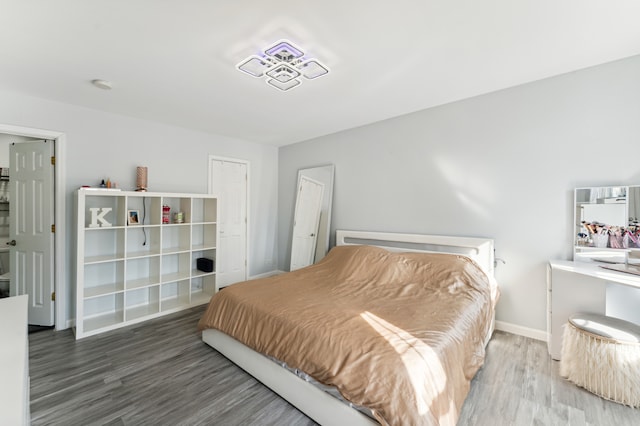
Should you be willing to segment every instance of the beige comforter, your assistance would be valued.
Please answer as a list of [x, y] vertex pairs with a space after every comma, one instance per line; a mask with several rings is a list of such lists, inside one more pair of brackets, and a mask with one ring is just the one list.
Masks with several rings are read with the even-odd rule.
[[484, 361], [484, 339], [490, 327], [493, 310], [489, 279], [474, 262], [463, 256], [419, 253], [395, 253], [369, 246], [343, 246], [335, 248], [318, 264], [279, 276], [251, 281], [227, 287], [213, 297], [199, 324], [199, 329], [216, 328], [255, 350], [285, 362], [291, 367], [301, 370], [323, 384], [335, 386], [346, 400], [368, 408], [380, 423], [395, 425], [454, 425], [470, 386], [470, 381]]

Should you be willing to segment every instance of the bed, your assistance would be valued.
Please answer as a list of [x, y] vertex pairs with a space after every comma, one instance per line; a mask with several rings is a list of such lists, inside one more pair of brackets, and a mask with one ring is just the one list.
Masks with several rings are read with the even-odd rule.
[[249, 281], [225, 288], [213, 297], [199, 324], [204, 341], [322, 425], [421, 424], [455, 424], [474, 375], [483, 363], [485, 347], [492, 333], [498, 290], [493, 277], [493, 241], [489, 239], [348, 231], [337, 231], [335, 248], [317, 264], [279, 276]]

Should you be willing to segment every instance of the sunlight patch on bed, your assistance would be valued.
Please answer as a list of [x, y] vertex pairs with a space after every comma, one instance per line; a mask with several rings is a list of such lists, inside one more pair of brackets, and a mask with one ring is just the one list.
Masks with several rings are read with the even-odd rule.
[[[445, 390], [446, 374], [435, 351], [427, 345], [407, 332], [369, 312], [363, 312], [360, 316], [389, 343], [400, 356], [407, 371], [416, 397], [416, 407], [421, 415], [428, 412], [433, 399]], [[439, 388], [433, 389], [436, 383]]]

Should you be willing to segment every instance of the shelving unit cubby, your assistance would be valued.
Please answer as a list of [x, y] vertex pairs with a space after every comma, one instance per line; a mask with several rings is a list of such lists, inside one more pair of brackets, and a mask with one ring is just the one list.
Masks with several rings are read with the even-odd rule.
[[[207, 303], [217, 290], [215, 266], [218, 255], [218, 200], [213, 195], [119, 191], [82, 188], [76, 194], [77, 231], [76, 304], [76, 339], [82, 338], [198, 305]], [[197, 269], [197, 260], [200, 256], [214, 260], [214, 270], [208, 273]], [[170, 223], [162, 223], [162, 206], [170, 206]], [[137, 211], [137, 223], [128, 224], [130, 211]], [[173, 216], [177, 212], [183, 212], [183, 223], [174, 223]]]

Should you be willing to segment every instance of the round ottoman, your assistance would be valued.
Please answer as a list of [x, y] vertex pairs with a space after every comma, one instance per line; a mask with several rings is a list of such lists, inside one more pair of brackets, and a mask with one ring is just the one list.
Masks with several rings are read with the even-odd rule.
[[564, 329], [560, 366], [560, 374], [574, 383], [603, 398], [634, 407], [640, 407], [640, 326], [627, 321], [602, 315], [586, 313], [578, 313], [571, 316]]

